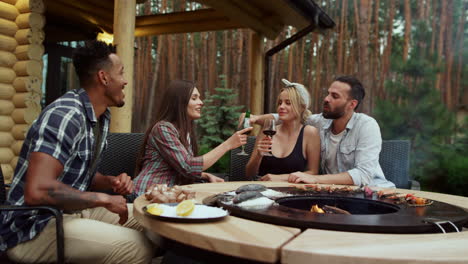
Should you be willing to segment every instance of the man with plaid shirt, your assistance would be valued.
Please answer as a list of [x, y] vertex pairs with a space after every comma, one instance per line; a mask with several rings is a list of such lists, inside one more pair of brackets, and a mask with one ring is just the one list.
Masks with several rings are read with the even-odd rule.
[[[110, 120], [109, 106], [124, 106], [124, 95], [123, 90], [127, 82], [123, 76], [123, 64], [116, 54], [114, 46], [98, 41], [90, 41], [83, 47], [77, 49], [73, 57], [73, 62], [83, 88], [70, 91], [45, 108], [28, 132], [21, 151], [7, 202], [16, 205], [52, 205], [64, 211], [63, 218], [66, 262], [113, 263], [149, 263], [153, 254], [152, 245], [142, 232], [142, 228], [132, 216], [132, 208], [122, 196], [133, 192], [133, 182], [125, 172], [117, 176], [105, 176], [96, 171], [100, 155], [106, 144]], [[56, 257], [55, 238], [55, 219], [45, 212], [31, 211], [12, 211], [1, 213], [0, 242], [0, 250], [7, 251], [8, 257], [15, 261], [31, 263], [40, 262], [54, 262]], [[111, 189], [119, 195], [112, 195], [93, 191]]]

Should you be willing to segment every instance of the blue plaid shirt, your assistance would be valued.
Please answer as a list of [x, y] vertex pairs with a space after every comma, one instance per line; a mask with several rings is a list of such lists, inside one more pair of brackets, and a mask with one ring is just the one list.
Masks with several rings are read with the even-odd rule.
[[[45, 108], [38, 118], [32, 125], [28, 132], [21, 151], [10, 190], [6, 202], [11, 205], [25, 205], [24, 188], [30, 153], [35, 152], [47, 153], [62, 163], [65, 168], [57, 180], [81, 191], [89, 190], [97, 166], [91, 169], [95, 144], [93, 128], [98, 123], [88, 95], [84, 89], [70, 91]], [[51, 218], [51, 213], [32, 211], [20, 211], [0, 212], [0, 219], [3, 223], [0, 227], [0, 252], [15, 246], [20, 243], [33, 239], [46, 225]], [[101, 153], [105, 145], [110, 123], [110, 112], [108, 108], [100, 118], [102, 140], [97, 153]], [[95, 164], [99, 163], [97, 158]]]

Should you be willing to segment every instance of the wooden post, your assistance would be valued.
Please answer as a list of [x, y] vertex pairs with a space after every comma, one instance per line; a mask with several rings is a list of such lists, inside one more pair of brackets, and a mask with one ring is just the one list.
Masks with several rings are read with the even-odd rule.
[[252, 113], [256, 115], [263, 114], [263, 65], [263, 37], [257, 33], [251, 31], [250, 43], [249, 43], [251, 51], [251, 58], [249, 58], [250, 64], [251, 73], [250, 88], [250, 108]]
[[111, 132], [131, 132], [131, 131], [133, 96], [133, 87], [134, 41], [135, 22], [136, 10], [136, 4], [135, 0], [115, 0], [114, 15], [114, 42], [117, 46], [117, 53], [124, 65], [124, 76], [128, 83], [124, 89], [125, 95], [125, 105], [120, 108], [112, 108], [112, 120], [110, 128]]

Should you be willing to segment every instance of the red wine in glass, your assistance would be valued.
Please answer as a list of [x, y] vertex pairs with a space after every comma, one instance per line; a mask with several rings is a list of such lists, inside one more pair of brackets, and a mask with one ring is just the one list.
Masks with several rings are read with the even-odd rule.
[[265, 134], [267, 136], [273, 137], [276, 133], [276, 131], [274, 130], [263, 130], [263, 134]]
[[[267, 136], [271, 138], [276, 134], [276, 123], [274, 119], [268, 119], [264, 121], [264, 124], [262, 132]], [[273, 156], [273, 155], [270, 150], [269, 152], [263, 153], [263, 156]]]

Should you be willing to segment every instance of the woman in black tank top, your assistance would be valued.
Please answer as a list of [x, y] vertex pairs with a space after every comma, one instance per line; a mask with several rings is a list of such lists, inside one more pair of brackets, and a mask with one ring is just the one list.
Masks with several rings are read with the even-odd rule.
[[[318, 130], [315, 128], [304, 124], [306, 119], [310, 114], [308, 108], [310, 100], [308, 93], [304, 86], [297, 84], [292, 84], [288, 82], [288, 86], [282, 89], [278, 97], [277, 109], [281, 123], [276, 128], [276, 134], [273, 139], [261, 134], [257, 136], [256, 146], [248, 163], [246, 169], [246, 176], [253, 180], [256, 176], [262, 176], [260, 180], [287, 181], [290, 173], [297, 172], [307, 172], [315, 174], [318, 173], [320, 154], [320, 142]], [[271, 149], [273, 156], [263, 156], [262, 154]]]

